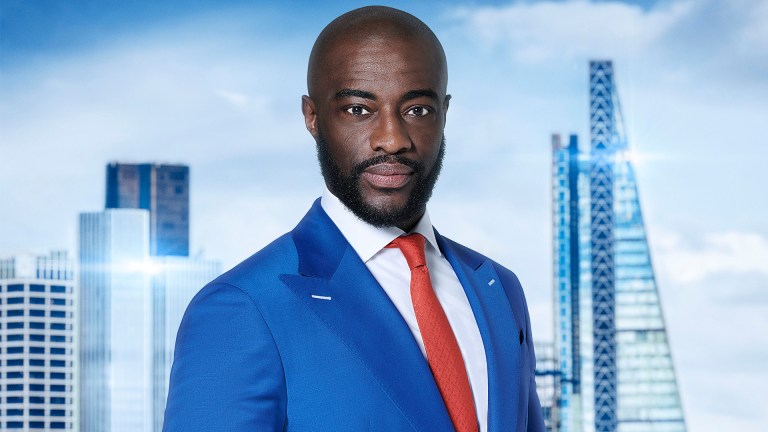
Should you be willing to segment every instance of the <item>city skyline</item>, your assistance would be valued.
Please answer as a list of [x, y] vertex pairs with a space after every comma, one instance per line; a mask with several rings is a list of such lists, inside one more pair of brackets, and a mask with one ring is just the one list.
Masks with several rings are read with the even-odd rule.
[[[686, 416], [691, 430], [755, 429], [767, 420], [761, 390], [768, 377], [763, 363], [768, 345], [759, 330], [766, 328], [768, 238], [767, 203], [760, 199], [763, 182], [747, 178], [745, 172], [760, 176], [765, 151], [759, 144], [761, 118], [768, 116], [766, 73], [768, 38], [761, 23], [768, 19], [767, 2], [741, 2], [738, 6], [678, 1], [646, 2], [525, 2], [449, 3], [437, 8], [394, 3], [424, 19], [442, 39], [449, 59], [449, 90], [454, 96], [448, 116], [446, 165], [429, 209], [439, 231], [476, 247], [518, 273], [528, 296], [536, 339], [545, 340], [551, 332], [549, 196], [549, 136], [552, 130], [572, 131], [586, 137], [588, 121], [586, 70], [590, 58], [612, 58], [622, 73], [619, 78], [637, 161], [637, 176], [679, 373]], [[193, 167], [191, 254], [205, 247], [208, 256], [223, 260], [227, 269], [293, 226], [322, 188], [312, 140], [303, 128], [298, 104], [309, 47], [324, 23], [354, 4], [332, 5], [324, 9], [235, 2], [220, 6], [197, 0], [188, 9], [157, 6], [59, 10], [11, 2], [2, 10], [0, 74], [0, 149], [13, 157], [0, 159], [0, 181], [7, 194], [1, 204], [0, 251], [74, 249], [77, 212], [98, 209], [103, 200], [103, 166], [110, 160], [184, 163]], [[708, 345], [719, 340], [726, 349], [712, 353]], [[235, 220], [223, 216], [234, 208], [243, 218]]]

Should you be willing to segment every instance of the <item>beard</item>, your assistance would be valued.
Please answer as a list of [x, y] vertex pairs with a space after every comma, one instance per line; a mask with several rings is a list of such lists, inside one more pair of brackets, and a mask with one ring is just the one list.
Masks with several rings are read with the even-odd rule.
[[[413, 220], [425, 210], [427, 203], [431, 196], [442, 167], [445, 151], [445, 137], [442, 138], [437, 158], [429, 171], [425, 173], [426, 168], [423, 163], [409, 159], [400, 155], [379, 155], [356, 164], [348, 175], [342, 172], [334, 160], [322, 134], [318, 129], [318, 136], [316, 140], [317, 153], [322, 175], [330, 191], [361, 220], [376, 227], [395, 227]], [[360, 184], [361, 176], [366, 168], [382, 163], [398, 163], [407, 166], [413, 170], [413, 189], [405, 204], [399, 208], [388, 208], [382, 209], [370, 205], [364, 200]]]

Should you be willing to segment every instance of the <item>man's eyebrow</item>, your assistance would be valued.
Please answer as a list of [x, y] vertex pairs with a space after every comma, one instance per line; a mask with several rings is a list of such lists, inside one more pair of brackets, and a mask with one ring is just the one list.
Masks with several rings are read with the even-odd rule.
[[338, 100], [350, 97], [357, 97], [376, 101], [376, 96], [369, 92], [357, 89], [342, 89], [335, 94], [335, 99]]
[[430, 89], [418, 89], [416, 90], [412, 90], [404, 94], [402, 98], [405, 101], [421, 97], [428, 97], [433, 99], [437, 101], [438, 100], [438, 96], [436, 92]]

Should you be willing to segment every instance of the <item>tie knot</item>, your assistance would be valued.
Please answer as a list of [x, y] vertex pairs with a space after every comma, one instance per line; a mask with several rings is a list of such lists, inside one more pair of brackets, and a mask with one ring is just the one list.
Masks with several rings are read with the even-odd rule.
[[411, 270], [426, 265], [425, 252], [425, 237], [417, 233], [413, 233], [395, 239], [386, 247], [396, 247], [401, 250]]

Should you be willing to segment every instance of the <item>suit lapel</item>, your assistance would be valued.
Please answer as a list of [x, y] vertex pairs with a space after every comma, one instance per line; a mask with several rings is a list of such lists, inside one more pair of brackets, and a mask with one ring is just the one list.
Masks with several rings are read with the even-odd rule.
[[299, 275], [283, 274], [280, 279], [295, 292], [330, 330], [367, 366], [381, 387], [417, 431], [452, 430], [452, 425], [428, 365], [407, 325], [389, 298], [321, 207], [318, 199], [309, 212], [292, 233], [297, 249], [299, 261]]
[[517, 426], [520, 374], [520, 348], [518, 335], [520, 330], [507, 297], [491, 261], [443, 237], [436, 233], [440, 249], [453, 268], [465, 291], [480, 331], [485, 351], [488, 371], [488, 432], [516, 430]]

